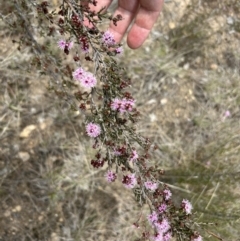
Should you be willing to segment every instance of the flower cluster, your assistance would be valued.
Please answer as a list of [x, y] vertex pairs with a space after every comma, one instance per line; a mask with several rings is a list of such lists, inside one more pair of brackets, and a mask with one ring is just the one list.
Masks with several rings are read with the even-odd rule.
[[115, 53], [118, 54], [122, 54], [123, 53], [123, 49], [120, 45], [120, 47], [118, 47], [115, 49]]
[[115, 44], [115, 40], [113, 34], [111, 32], [107, 31], [102, 35], [102, 40], [103, 44], [104, 44], [108, 47], [113, 46]]
[[136, 150], [133, 150], [130, 156], [130, 161], [135, 162], [138, 158], [139, 157]]
[[168, 189], [164, 189], [163, 192], [164, 199], [167, 201], [171, 198], [172, 194], [170, 190]]
[[117, 47], [116, 46], [114, 50], [113, 46], [117, 43], [116, 42], [113, 35], [110, 31], [107, 31], [103, 33], [102, 38], [102, 44], [107, 47], [113, 49], [113, 53], [114, 51], [116, 55], [119, 55], [123, 53], [123, 47], [121, 46]]
[[95, 76], [90, 72], [85, 71], [81, 68], [79, 68], [75, 70], [72, 74], [74, 79], [80, 82], [83, 87], [88, 88], [92, 88], [96, 86], [97, 82], [97, 80]]
[[106, 174], [105, 175], [106, 178], [108, 182], [114, 182], [115, 181], [117, 177], [116, 173], [112, 172], [114, 171], [108, 170]]
[[186, 214], [191, 214], [192, 208], [192, 204], [187, 200], [185, 199], [183, 200], [181, 205], [184, 210]]
[[111, 106], [112, 110], [117, 111], [121, 113], [128, 112], [133, 110], [133, 106], [135, 102], [133, 99], [125, 99], [127, 98], [121, 99], [116, 98], [112, 101]]
[[172, 237], [171, 233], [169, 232], [168, 232], [164, 234], [160, 233], [157, 233], [153, 238], [154, 241], [170, 241]]
[[144, 184], [147, 189], [151, 191], [155, 191], [158, 187], [158, 183], [151, 181], [146, 181]]
[[160, 206], [158, 208], [158, 212], [161, 214], [165, 212], [167, 208], [167, 205], [164, 203], [160, 204]]
[[161, 216], [155, 211], [148, 215], [149, 224], [150, 222], [151, 226], [157, 230], [157, 232], [155, 236], [153, 238], [154, 241], [168, 241], [170, 240], [172, 236], [170, 231], [169, 231], [171, 227], [169, 222], [167, 218]]
[[137, 180], [135, 174], [130, 174], [128, 175], [124, 175], [122, 181], [122, 182], [125, 186], [126, 187], [131, 189], [135, 187], [137, 183]]

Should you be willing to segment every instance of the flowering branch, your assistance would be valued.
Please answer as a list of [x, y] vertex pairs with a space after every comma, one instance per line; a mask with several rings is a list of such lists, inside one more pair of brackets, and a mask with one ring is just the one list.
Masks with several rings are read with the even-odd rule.
[[[121, 45], [116, 43], [113, 35], [110, 31], [101, 32], [99, 25], [103, 19], [111, 21], [116, 25], [122, 20], [122, 16], [112, 17], [102, 9], [98, 12], [93, 12], [89, 6], [98, 4], [95, 0], [82, 1], [72, 0], [63, 0], [59, 7], [60, 11], [50, 11], [50, 4], [46, 1], [39, 4], [35, 2], [29, 3], [24, 0], [16, 0], [16, 17], [21, 20], [28, 38], [21, 41], [27, 45], [30, 43], [31, 49], [36, 50], [32, 64], [37, 66], [45, 73], [49, 75], [55, 80], [51, 83], [51, 87], [59, 97], [64, 98], [75, 110], [79, 109], [85, 118], [86, 134], [94, 140], [93, 148], [96, 152], [95, 158], [91, 160], [91, 165], [95, 168], [100, 168], [107, 164], [107, 171], [105, 175], [108, 182], [113, 182], [121, 177], [121, 182], [126, 188], [133, 189], [136, 199], [141, 205], [147, 203], [151, 213], [142, 220], [138, 220], [134, 225], [138, 227], [142, 225], [148, 226], [149, 231], [142, 233], [142, 240], [169, 241], [174, 236], [181, 240], [201, 241], [202, 237], [194, 230], [194, 222], [192, 216], [192, 206], [190, 202], [184, 199], [178, 207], [174, 205], [171, 198], [172, 194], [168, 186], [159, 181], [164, 172], [149, 164], [149, 153], [156, 149], [149, 139], [137, 134], [136, 125], [140, 115], [135, 106], [136, 101], [128, 90], [132, 84], [124, 69], [119, 66], [116, 57], [122, 53], [123, 49]], [[72, 66], [58, 66], [51, 55], [47, 51], [46, 47], [36, 42], [34, 35], [30, 30], [30, 23], [22, 14], [31, 11], [37, 13], [37, 29], [32, 27], [36, 32], [40, 31], [43, 36], [55, 38], [57, 34], [62, 37], [56, 41], [62, 54], [71, 56]], [[84, 61], [92, 64], [93, 72], [86, 71], [84, 67]], [[12, 22], [11, 27], [16, 28]], [[147, 219], [149, 225], [145, 224]], [[57, 76], [61, 76], [61, 80]]]

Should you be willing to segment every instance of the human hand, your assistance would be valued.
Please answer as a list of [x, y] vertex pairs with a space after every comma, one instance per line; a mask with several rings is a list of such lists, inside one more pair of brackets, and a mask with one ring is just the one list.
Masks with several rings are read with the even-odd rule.
[[[164, 0], [118, 0], [118, 6], [113, 16], [121, 15], [123, 19], [117, 22], [117, 27], [111, 22], [109, 30], [114, 36], [116, 42], [120, 42], [123, 37], [131, 24], [134, 20], [134, 22], [127, 36], [127, 43], [130, 48], [135, 49], [139, 48], [141, 46], [148, 36], [161, 11], [163, 4]], [[96, 6], [91, 8], [96, 11], [98, 11], [104, 7], [108, 8], [112, 1], [113, 0], [99, 0]]]

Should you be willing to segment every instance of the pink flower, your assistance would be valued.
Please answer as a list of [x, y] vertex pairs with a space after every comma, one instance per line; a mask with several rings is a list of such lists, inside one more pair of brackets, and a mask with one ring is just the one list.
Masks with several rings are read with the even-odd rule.
[[114, 148], [114, 154], [117, 156], [121, 156], [125, 154], [126, 154], [126, 147], [122, 146], [123, 147]]
[[114, 151], [114, 155], [119, 156], [123, 155], [122, 154], [122, 153], [119, 149], [115, 149]]
[[164, 203], [162, 203], [158, 208], [158, 210], [160, 214], [165, 212], [167, 208], [167, 205]]
[[86, 73], [82, 68], [80, 68], [76, 69], [73, 73], [73, 77], [74, 79], [80, 81], [83, 77], [84, 79], [84, 77]]
[[133, 188], [135, 187], [137, 183], [137, 178], [136, 180], [135, 174], [131, 174], [129, 175], [123, 176], [122, 182], [125, 186], [125, 187], [129, 188]]
[[92, 73], [88, 72], [86, 72], [84, 76], [82, 76], [84, 77], [80, 79], [80, 82], [82, 86], [88, 88], [92, 88], [96, 86], [97, 82], [96, 78], [95, 77]]
[[228, 110], [224, 113], [224, 117], [226, 117], [226, 118], [231, 116], [231, 114], [229, 110]]
[[106, 31], [102, 36], [102, 42], [109, 47], [110, 46], [114, 45], [115, 43], [114, 37], [112, 33], [108, 31]]
[[231, 117], [231, 112], [228, 110], [226, 110], [223, 114], [221, 119], [223, 120], [221, 121], [225, 121], [226, 119]]
[[83, 53], [88, 53], [89, 51], [89, 45], [81, 45], [81, 49]]
[[163, 234], [161, 233], [157, 233], [153, 238], [152, 236], [152, 240], [157, 241], [164, 241], [163, 238]]
[[165, 233], [163, 237], [163, 241], [171, 241], [169, 240], [173, 237], [172, 236], [170, 232], [166, 232], [168, 233]]
[[171, 241], [169, 240], [173, 237], [172, 236], [170, 232], [167, 232], [167, 233], [163, 235], [163, 233], [157, 233], [152, 239], [155, 241]]
[[115, 110], [120, 111], [120, 110], [122, 107], [122, 101], [117, 98], [116, 99], [115, 98], [111, 104], [112, 111], [113, 110]]
[[67, 42], [63, 40], [59, 40], [58, 43], [58, 47], [63, 50], [64, 50], [66, 43]]
[[163, 192], [164, 198], [165, 200], [169, 200], [171, 198], [172, 194], [170, 190], [168, 189], [164, 189]]
[[73, 73], [73, 78], [81, 83], [82, 86], [87, 88], [91, 88], [95, 87], [97, 83], [97, 79], [96, 78], [92, 73], [84, 71], [82, 68], [80, 68], [76, 69]]
[[117, 177], [116, 173], [115, 173], [110, 170], [109, 169], [105, 175], [106, 178], [108, 182], [114, 182], [115, 181]]
[[99, 125], [97, 124], [95, 124], [91, 122], [90, 124], [89, 122], [86, 126], [86, 131], [88, 136], [95, 138], [100, 135], [101, 131], [101, 129]]
[[123, 108], [123, 112], [126, 111], [132, 111], [133, 107], [135, 101], [132, 99], [123, 99], [122, 102]]
[[199, 236], [195, 238], [191, 241], [202, 241], [202, 239], [203, 241], [202, 236], [198, 235]]
[[72, 41], [67, 43], [66, 43], [65, 47], [66, 47], [70, 50], [73, 46], [73, 42]]
[[147, 217], [149, 222], [153, 227], [154, 225], [158, 220], [158, 213], [157, 215], [156, 211], [154, 211], [149, 215]]
[[147, 181], [145, 182], [144, 183], [145, 187], [149, 190], [154, 191], [157, 189], [158, 185], [159, 184], [151, 181]]
[[118, 54], [122, 54], [123, 52], [123, 48], [121, 47], [119, 47], [115, 49], [115, 53]]
[[135, 162], [138, 158], [138, 155], [136, 150], [133, 150], [130, 156], [130, 161], [131, 161]]
[[66, 48], [69, 50], [73, 47], [73, 42], [71, 41], [72, 42], [67, 42], [63, 40], [59, 40], [58, 43], [58, 47], [63, 50]]
[[187, 214], [191, 214], [192, 208], [193, 208], [192, 205], [188, 200], [184, 199], [183, 200], [181, 205], [186, 213]]
[[170, 241], [172, 237], [171, 233], [169, 232], [168, 232], [164, 234], [160, 232], [161, 233], [157, 233], [152, 239], [155, 241]]
[[117, 98], [116, 99], [115, 98], [111, 104], [111, 105], [112, 110], [119, 111], [121, 113], [123, 113], [128, 111], [132, 111], [133, 107], [135, 101], [132, 99], [125, 99], [125, 98], [121, 100]]
[[161, 219], [163, 220], [155, 223], [154, 222], [156, 229], [157, 229], [159, 233], [163, 233], [167, 232], [170, 228], [170, 225], [168, 220], [166, 219], [168, 218], [163, 218], [165, 219]]

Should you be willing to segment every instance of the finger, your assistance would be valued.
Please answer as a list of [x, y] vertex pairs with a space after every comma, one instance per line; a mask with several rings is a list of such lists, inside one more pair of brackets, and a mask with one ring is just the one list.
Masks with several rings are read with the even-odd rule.
[[128, 34], [127, 42], [129, 47], [133, 49], [139, 48], [141, 46], [148, 36], [154, 24], [157, 20], [157, 19], [160, 14], [163, 4], [163, 0], [150, 0], [152, 1], [146, 0], [142, 0], [140, 3], [141, 5], [138, 12], [134, 23]]
[[139, 6], [139, 0], [119, 0], [117, 9], [116, 10], [114, 14], [114, 16], [118, 15], [118, 14], [122, 15], [123, 19], [122, 20], [117, 22], [117, 26], [116, 26], [111, 22], [109, 30], [114, 36], [114, 38], [117, 43], [120, 42], [134, 18], [136, 13]]

